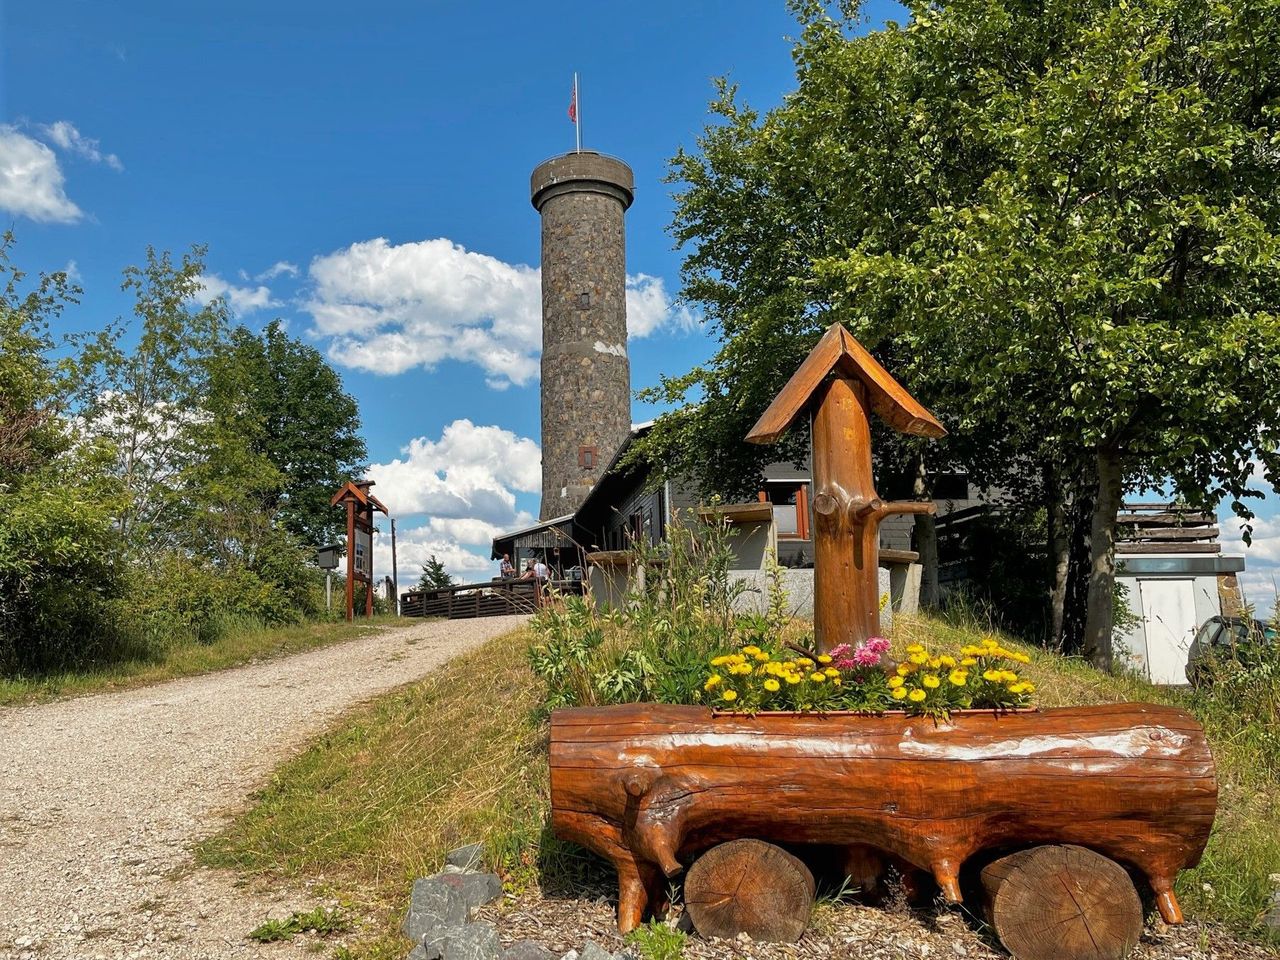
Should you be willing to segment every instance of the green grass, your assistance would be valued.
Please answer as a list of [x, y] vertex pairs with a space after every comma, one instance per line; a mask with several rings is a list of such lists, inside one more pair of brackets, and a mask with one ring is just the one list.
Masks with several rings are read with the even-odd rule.
[[[282, 766], [248, 812], [198, 849], [203, 863], [263, 876], [312, 883], [371, 919], [353, 946], [353, 958], [402, 957], [405, 948], [397, 930], [413, 878], [439, 870], [448, 849], [477, 839], [486, 843], [488, 863], [500, 869], [509, 890], [539, 884], [543, 889], [580, 890], [588, 881], [595, 896], [602, 878], [597, 861], [557, 842], [547, 834], [545, 727], [536, 717], [542, 690], [526, 665], [527, 631], [497, 639], [429, 678], [356, 709], [299, 756]], [[1203, 721], [1214, 749], [1221, 788], [1218, 821], [1201, 865], [1179, 877], [1178, 895], [1190, 918], [1219, 921], [1252, 938], [1266, 937], [1259, 917], [1272, 889], [1266, 876], [1280, 869], [1280, 809], [1277, 764], [1256, 738], [1241, 734], [1239, 719], [1202, 697], [1156, 687], [1128, 677], [1106, 677], [1081, 662], [1047, 654], [1003, 637], [1001, 642], [1027, 651], [1034, 661], [1022, 672], [1036, 682], [1041, 706], [1141, 700], [1173, 703], [1193, 710]], [[917, 639], [937, 647], [973, 644], [984, 631], [978, 624], [952, 625], [930, 617], [900, 618], [894, 630], [899, 646]], [[679, 948], [654, 940], [652, 951]]]
[[284, 627], [249, 626], [231, 630], [210, 644], [190, 643], [176, 644], [146, 657], [121, 661], [81, 670], [29, 676], [0, 676], [0, 706], [36, 703], [63, 697], [78, 696], [111, 690], [136, 687], [236, 666], [251, 662], [305, 651], [356, 638], [374, 629], [411, 625], [420, 621], [385, 616], [353, 622], [320, 622]]
[[682, 931], [674, 929], [659, 921], [651, 921], [636, 928], [626, 938], [628, 946], [643, 960], [681, 960], [686, 934]]

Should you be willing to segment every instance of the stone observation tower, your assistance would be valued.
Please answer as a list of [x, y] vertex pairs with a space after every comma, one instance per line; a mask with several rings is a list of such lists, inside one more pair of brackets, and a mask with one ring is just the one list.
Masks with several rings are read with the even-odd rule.
[[531, 175], [531, 200], [541, 215], [542, 335], [541, 380], [542, 495], [539, 519], [544, 520], [575, 512], [630, 432], [630, 385], [626, 326], [624, 213], [633, 201], [634, 183], [632, 171], [624, 162], [595, 152], [583, 151], [559, 155], [540, 164]]

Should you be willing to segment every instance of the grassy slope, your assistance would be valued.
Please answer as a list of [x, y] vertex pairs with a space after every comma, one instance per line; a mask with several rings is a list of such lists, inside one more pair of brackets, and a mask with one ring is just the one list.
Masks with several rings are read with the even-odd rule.
[[311, 623], [295, 626], [268, 628], [259, 627], [234, 631], [212, 643], [175, 645], [156, 658], [130, 660], [87, 670], [29, 677], [0, 677], [0, 706], [40, 702], [67, 696], [75, 696], [140, 686], [240, 665], [253, 661], [296, 653], [352, 639], [374, 629], [418, 623], [385, 616], [368, 621]]
[[[471, 658], [452, 662], [434, 676], [356, 710], [296, 759], [284, 764], [248, 812], [198, 851], [205, 864], [298, 880], [314, 881], [374, 919], [361, 955], [388, 959], [404, 952], [396, 931], [412, 879], [437, 870], [451, 845], [485, 839], [492, 860], [508, 868], [508, 883], [519, 885], [585, 869], [587, 865], [543, 835], [546, 800], [545, 733], [533, 717], [539, 690], [524, 663], [526, 633], [495, 639]], [[1254, 768], [1226, 718], [1207, 716], [1204, 721], [1214, 743], [1222, 789], [1217, 827], [1201, 867], [1182, 875], [1178, 893], [1189, 915], [1220, 920], [1257, 935], [1257, 909], [1268, 893], [1267, 874], [1280, 864], [1280, 809], [1272, 776]], [[1130, 679], [1106, 677], [1078, 663], [1028, 649], [1035, 659], [1025, 672], [1038, 683], [1041, 705], [1137, 700], [1181, 701], [1178, 695]], [[940, 647], [974, 642], [976, 632], [925, 619], [902, 618], [895, 635], [900, 644], [916, 639]]]

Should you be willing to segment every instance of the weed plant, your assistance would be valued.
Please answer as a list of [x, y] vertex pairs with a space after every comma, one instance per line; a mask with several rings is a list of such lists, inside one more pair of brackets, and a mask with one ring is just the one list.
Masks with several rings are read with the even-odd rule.
[[591, 597], [566, 597], [541, 611], [531, 624], [536, 638], [530, 652], [530, 665], [546, 685], [545, 709], [633, 702], [700, 703], [708, 698], [704, 687], [709, 659], [736, 645], [779, 646], [788, 636], [787, 600], [778, 566], [771, 558], [766, 612], [743, 612], [740, 599], [749, 584], [729, 576], [732, 558], [731, 529], [726, 522], [703, 522], [676, 516], [663, 543], [655, 546], [641, 540], [634, 542], [630, 593], [611, 609], [602, 611]]

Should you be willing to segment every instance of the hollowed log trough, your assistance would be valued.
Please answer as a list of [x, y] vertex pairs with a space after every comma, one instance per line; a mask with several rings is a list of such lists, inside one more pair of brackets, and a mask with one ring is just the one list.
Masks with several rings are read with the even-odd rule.
[[618, 929], [626, 933], [663, 904], [667, 878], [678, 876], [701, 852], [726, 841], [750, 838], [788, 845], [813, 844], [848, 846], [852, 860], [864, 860], [868, 846], [932, 875], [948, 901], [961, 902], [960, 871], [967, 861], [1052, 844], [1075, 845], [1108, 857], [1149, 884], [1164, 920], [1173, 924], [1183, 919], [1172, 886], [1178, 871], [1198, 863], [1214, 820], [1217, 793], [1213, 761], [1201, 726], [1183, 710], [1148, 704], [1124, 704], [1013, 713], [968, 713], [945, 722], [901, 715], [715, 714], [708, 708], [638, 704], [555, 710], [551, 718], [550, 771], [553, 828], [557, 836], [595, 851], [614, 863], [619, 879]]

